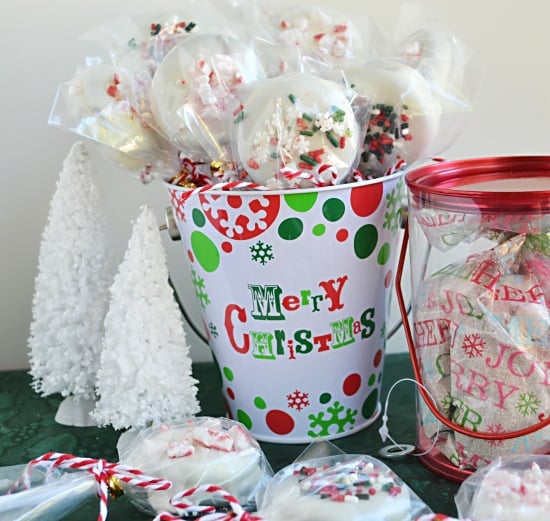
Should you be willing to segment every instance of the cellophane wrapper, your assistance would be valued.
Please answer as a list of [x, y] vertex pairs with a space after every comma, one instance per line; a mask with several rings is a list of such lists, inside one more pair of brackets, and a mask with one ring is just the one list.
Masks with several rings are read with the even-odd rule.
[[550, 455], [523, 455], [521, 456], [504, 456], [495, 459], [490, 465], [476, 471], [462, 483], [455, 497], [456, 506], [460, 519], [471, 519], [475, 521], [523, 521], [535, 519], [547, 519], [550, 514]]
[[[414, 216], [427, 238], [431, 254], [441, 252], [448, 256], [461, 250], [474, 252], [421, 277], [415, 297], [414, 323], [415, 347], [421, 368], [422, 377], [441, 413], [454, 423], [473, 431], [495, 435], [511, 433], [537, 425], [546, 419], [550, 408], [550, 253], [547, 217], [529, 219], [513, 215], [487, 216], [434, 211], [427, 208]], [[502, 439], [484, 439], [461, 434], [438, 425], [425, 402], [419, 404], [420, 435], [427, 440], [437, 437], [437, 448], [458, 468], [478, 469], [502, 454], [548, 453], [550, 445], [550, 427], [541, 428], [530, 434]]]
[[258, 513], [265, 519], [272, 521], [290, 520], [295, 521], [329, 521], [335, 519], [345, 519], [351, 521], [409, 521], [432, 511], [387, 465], [377, 459], [367, 455], [347, 454], [337, 449], [329, 442], [320, 441], [312, 444], [292, 464], [285, 467], [274, 475], [258, 498]]
[[97, 488], [96, 482], [92, 474], [84, 473], [66, 472], [61, 470], [47, 471], [38, 467], [32, 469], [30, 475], [30, 489], [23, 486], [20, 479], [27, 470], [27, 465], [17, 465], [0, 468], [0, 521], [25, 521], [44, 520], [53, 521], [61, 519], [95, 495]]
[[[148, 491], [128, 490], [128, 495], [137, 508], [146, 513], [153, 515], [162, 511], [178, 512], [170, 503], [170, 498], [178, 493], [201, 485], [210, 484], [219, 486], [232, 495], [244, 506], [254, 503], [256, 494], [273, 472], [260, 446], [241, 423], [225, 418], [195, 417], [181, 424], [128, 432], [120, 438], [117, 447], [121, 463], [139, 468], [145, 473], [172, 481], [173, 485], [168, 491]], [[201, 498], [193, 496], [193, 501], [200, 505]]]

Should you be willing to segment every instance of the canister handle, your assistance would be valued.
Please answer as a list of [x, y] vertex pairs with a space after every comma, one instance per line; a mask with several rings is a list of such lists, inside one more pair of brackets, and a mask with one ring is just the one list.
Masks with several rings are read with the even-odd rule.
[[403, 327], [412, 363], [413, 374], [417, 382], [419, 382], [418, 390], [426, 404], [437, 420], [450, 429], [464, 435], [476, 438], [488, 440], [495, 440], [510, 439], [528, 435], [550, 425], [550, 416], [531, 426], [519, 430], [502, 433], [490, 433], [471, 430], [456, 424], [441, 413], [437, 408], [427, 393], [420, 368], [420, 364], [416, 353], [414, 341], [409, 322], [408, 315], [401, 284], [407, 249], [409, 238], [409, 229], [406, 225], [404, 232], [395, 281], [397, 299], [402, 318]]

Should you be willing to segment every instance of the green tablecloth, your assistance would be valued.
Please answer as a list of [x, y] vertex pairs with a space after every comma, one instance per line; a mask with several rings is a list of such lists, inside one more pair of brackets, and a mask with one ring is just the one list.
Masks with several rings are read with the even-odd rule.
[[[48, 451], [69, 453], [92, 458], [103, 458], [109, 461], [117, 461], [116, 443], [120, 433], [109, 428], [77, 428], [61, 426], [55, 423], [54, 418], [57, 407], [61, 400], [61, 396], [39, 397], [30, 386], [30, 376], [24, 371], [0, 372], [0, 466], [22, 464]], [[413, 455], [384, 461], [435, 511], [455, 516], [454, 496], [459, 485], [439, 477], [428, 470]], [[415, 443], [415, 391], [411, 383], [403, 383], [392, 391], [389, 412], [389, 426], [392, 437], [401, 443]], [[198, 363], [193, 366], [194, 375], [199, 381], [199, 398], [204, 416], [223, 416], [225, 412], [219, 386], [219, 379], [213, 363]], [[380, 419], [371, 426], [351, 436], [333, 441], [338, 447], [348, 453], [377, 455], [378, 450], [383, 446], [378, 434]], [[413, 377], [408, 354], [394, 354], [386, 357], [382, 393], [383, 400], [390, 386], [400, 378]], [[261, 443], [270, 463], [275, 471], [292, 462], [307, 445], [289, 445]], [[127, 498], [123, 496], [109, 503], [109, 520], [139, 521], [152, 519], [137, 511]], [[92, 498], [76, 512], [71, 513], [67, 518], [82, 521], [97, 519], [98, 500]]]

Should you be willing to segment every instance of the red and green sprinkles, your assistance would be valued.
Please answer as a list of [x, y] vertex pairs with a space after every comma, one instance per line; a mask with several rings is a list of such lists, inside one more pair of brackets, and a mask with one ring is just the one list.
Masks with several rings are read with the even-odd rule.
[[360, 501], [367, 501], [376, 495], [385, 494], [391, 497], [397, 497], [403, 493], [403, 483], [392, 471], [384, 472], [369, 462], [362, 461], [353, 463], [337, 463], [320, 467], [310, 466], [301, 466], [292, 473], [299, 478], [299, 484], [302, 494], [317, 496], [321, 499], [335, 502], [356, 503]]
[[[296, 107], [284, 113], [285, 120], [280, 122], [280, 126], [273, 124], [272, 119], [266, 122], [267, 128], [263, 131], [259, 131], [256, 136], [257, 143], [254, 148], [251, 156], [246, 163], [248, 167], [258, 170], [265, 161], [281, 158], [281, 168], [287, 165], [295, 156], [297, 163], [297, 168], [303, 171], [317, 170], [326, 163], [327, 148], [323, 146], [309, 151], [310, 143], [309, 139], [319, 134], [325, 135], [327, 142], [327, 146], [337, 149], [345, 149], [352, 134], [350, 129], [344, 126], [346, 119], [346, 111], [336, 106], [332, 106], [326, 113], [313, 114], [300, 110], [300, 99], [293, 93], [288, 93], [287, 98], [292, 106]], [[245, 115], [244, 107], [240, 107], [234, 115], [234, 123], [239, 123], [244, 119]], [[269, 140], [265, 139], [266, 132], [271, 136]]]
[[403, 112], [398, 114], [394, 106], [380, 103], [375, 105], [372, 109], [366, 135], [364, 141], [364, 150], [361, 158], [363, 162], [368, 162], [374, 156], [378, 162], [384, 163], [386, 156], [392, 156], [395, 152], [396, 141], [400, 140], [409, 141], [412, 139], [409, 127], [409, 116], [404, 112], [409, 108], [405, 105], [402, 106]]

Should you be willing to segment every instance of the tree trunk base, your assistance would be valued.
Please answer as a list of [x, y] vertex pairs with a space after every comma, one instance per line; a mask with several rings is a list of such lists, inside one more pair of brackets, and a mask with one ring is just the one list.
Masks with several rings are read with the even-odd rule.
[[96, 422], [92, 418], [90, 414], [95, 407], [96, 401], [93, 399], [82, 398], [71, 395], [65, 398], [60, 404], [55, 417], [55, 421], [59, 424], [67, 426], [83, 427], [96, 426]]

